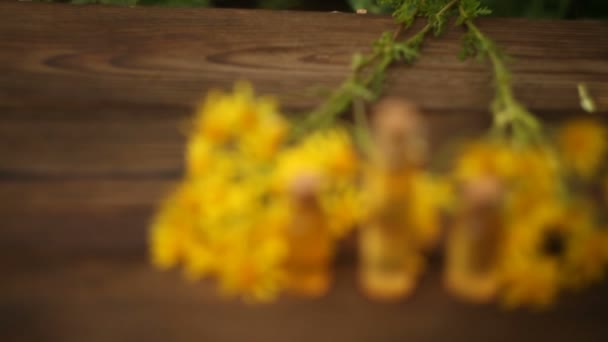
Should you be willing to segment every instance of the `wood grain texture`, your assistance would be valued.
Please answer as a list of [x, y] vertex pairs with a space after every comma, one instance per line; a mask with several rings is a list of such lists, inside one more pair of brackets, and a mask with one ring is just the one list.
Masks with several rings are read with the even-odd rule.
[[[274, 305], [249, 307], [233, 301], [219, 301], [210, 284], [188, 284], [176, 272], [160, 273], [146, 263], [146, 228], [155, 206], [181, 175], [184, 139], [178, 129], [204, 92], [212, 88], [230, 88], [235, 79], [250, 79], [259, 93], [279, 95], [286, 113], [298, 114], [317, 104], [320, 98], [306, 94], [312, 85], [336, 86], [347, 74], [350, 54], [365, 49], [383, 31], [395, 28], [391, 18], [340, 13], [279, 12], [246, 10], [137, 8], [0, 2], [0, 264], [4, 272], [0, 281], [0, 341], [243, 341], [280, 341], [523, 340], [588, 341], [608, 339], [608, 285], [602, 285], [581, 294], [565, 296], [555, 310], [540, 315], [523, 312], [504, 313], [495, 308], [470, 306], [451, 299], [442, 289], [438, 269], [430, 272], [410, 302], [385, 305], [368, 302], [356, 289], [352, 250], [340, 259], [335, 287], [328, 297], [310, 302], [286, 297]], [[580, 113], [575, 84], [586, 81], [601, 110], [598, 116], [605, 119], [608, 105], [608, 23], [596, 21], [530, 21], [518, 19], [485, 19], [479, 25], [513, 56], [515, 91], [521, 99], [550, 123]], [[396, 66], [388, 78], [387, 93], [414, 99], [425, 111], [432, 127], [435, 150], [456, 137], [476, 135], [490, 123], [486, 108], [493, 94], [487, 64], [457, 61], [462, 30], [452, 27], [444, 37], [429, 40], [416, 67]]]
[[318, 300], [304, 300], [286, 297], [271, 305], [252, 306], [230, 300], [224, 301], [214, 295], [214, 287], [207, 283], [192, 284], [183, 281], [176, 272], [162, 273], [137, 263], [122, 260], [120, 268], [114, 263], [99, 261], [81, 261], [72, 263], [46, 264], [10, 272], [0, 287], [2, 294], [2, 322], [10, 326], [7, 330], [18, 340], [92, 341], [153, 341], [164, 342], [168, 340], [211, 341], [433, 341], [441, 340], [460, 341], [545, 341], [602, 341], [605, 333], [605, 308], [608, 303], [605, 286], [593, 288], [583, 293], [563, 298], [558, 308], [541, 314], [524, 312], [504, 313], [492, 307], [474, 306], [454, 300], [443, 291], [437, 274], [427, 275], [413, 298], [403, 303], [384, 304], [371, 302], [361, 296], [354, 284], [353, 269], [338, 268], [334, 289], [325, 297]]

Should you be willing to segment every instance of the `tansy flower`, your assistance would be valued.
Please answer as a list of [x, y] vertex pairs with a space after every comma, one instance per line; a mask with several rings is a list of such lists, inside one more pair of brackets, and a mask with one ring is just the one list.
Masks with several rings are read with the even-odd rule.
[[282, 142], [286, 132], [287, 126], [285, 121], [279, 113], [276, 100], [271, 97], [255, 97], [251, 85], [246, 82], [237, 82], [232, 95], [217, 91], [210, 92], [203, 103], [199, 107], [195, 116], [193, 135], [203, 136], [214, 144], [219, 145], [230, 142], [234, 139], [240, 140], [240, 146], [246, 152], [254, 153], [254, 157], [264, 156], [269, 157], [275, 152]]
[[191, 176], [196, 177], [202, 176], [207, 172], [210, 165], [214, 160], [214, 146], [204, 135], [196, 135], [188, 142], [186, 154], [186, 168]]
[[153, 264], [162, 269], [166, 269], [175, 265], [179, 262], [184, 253], [184, 241], [191, 232], [197, 206], [196, 200], [192, 192], [188, 186], [184, 184], [180, 184], [177, 188], [162, 205], [161, 209], [157, 214], [153, 221], [150, 234], [151, 256]]
[[254, 108], [249, 113], [254, 113], [253, 118], [245, 128], [240, 137], [239, 147], [243, 154], [258, 160], [267, 161], [274, 157], [283, 143], [288, 132], [288, 126], [286, 120], [279, 114], [277, 101], [272, 97], [267, 96], [258, 98], [255, 102]]
[[537, 207], [534, 212], [525, 216], [512, 218], [513, 225], [508, 229], [509, 234], [507, 238], [502, 269], [503, 286], [500, 294], [501, 300], [507, 307], [528, 306], [536, 308], [544, 308], [553, 303], [560, 289], [560, 279], [559, 268], [563, 255], [568, 247], [568, 239], [570, 232], [570, 227], [562, 220], [564, 216], [564, 208], [553, 200], [549, 199]]
[[[469, 184], [477, 184], [475, 192], [471, 193], [473, 199], [492, 194], [497, 191], [497, 203], [487, 203], [493, 210], [492, 219], [497, 222], [486, 222], [484, 230], [498, 229], [493, 247], [484, 246], [480, 247], [469, 240], [475, 239], [476, 234], [469, 232], [469, 238], [458, 241], [458, 235], [454, 233], [449, 245], [456, 259], [468, 254], [475, 253], [475, 249], [485, 253], [493, 252], [497, 257], [492, 267], [486, 270], [489, 285], [494, 281], [496, 292], [509, 306], [523, 305], [542, 306], [548, 304], [559, 291], [559, 271], [556, 267], [559, 262], [546, 260], [537, 250], [544, 233], [543, 229], [550, 226], [547, 222], [562, 214], [560, 206], [554, 206], [554, 197], [558, 196], [561, 184], [558, 161], [548, 146], [540, 145], [514, 146], [505, 142], [493, 141], [482, 141], [468, 146], [459, 157], [454, 173], [457, 188], [466, 189]], [[467, 213], [466, 206], [460, 209], [463, 220], [469, 225], [478, 223], [480, 212]], [[465, 274], [466, 268], [454, 266], [451, 274], [456, 284], [461, 278], [457, 272]], [[468, 287], [479, 286], [484, 291], [492, 287], [485, 287], [481, 280], [472, 279]], [[463, 293], [477, 294], [470, 289], [460, 288]], [[529, 273], [533, 273], [536, 267], [540, 271], [532, 277], [526, 278]], [[489, 213], [482, 205], [480, 213]], [[484, 183], [484, 179], [493, 180], [489, 184]], [[456, 226], [464, 231], [471, 228]], [[456, 260], [450, 264], [457, 265]]]
[[287, 254], [286, 242], [280, 237], [269, 236], [257, 241], [238, 240], [232, 245], [233, 249], [223, 257], [221, 268], [219, 266], [220, 286], [223, 293], [230, 296], [241, 295], [245, 300], [260, 301], [269, 301], [276, 297], [281, 288], [284, 281], [284, 274], [281, 267]]
[[537, 146], [514, 150], [513, 161], [515, 169], [513, 176], [509, 184], [508, 192], [506, 197], [505, 208], [507, 212], [507, 219], [517, 219], [528, 214], [529, 211], [535, 208], [536, 204], [559, 195], [560, 188], [562, 184], [559, 173], [559, 166], [555, 155], [546, 146]]
[[281, 146], [287, 134], [287, 126], [284, 120], [278, 115], [268, 115], [264, 116], [256, 127], [252, 128], [251, 132], [243, 137], [240, 142], [240, 147], [244, 153], [258, 159], [267, 161], [274, 157]]
[[281, 273], [284, 252], [282, 231], [288, 221], [287, 207], [280, 196], [274, 196], [271, 189], [273, 170], [277, 153], [282, 146], [287, 127], [277, 108], [276, 102], [270, 98], [256, 98], [250, 85], [246, 83], [238, 83], [233, 93], [211, 92], [198, 108], [188, 142], [186, 154], [186, 179], [160, 209], [151, 229], [150, 236], [153, 263], [163, 269], [182, 263], [187, 278], [196, 279], [210, 275], [218, 279], [226, 293], [236, 292], [246, 298], [266, 299], [280, 288], [276, 274]]
[[286, 194], [295, 178], [302, 174], [312, 175], [320, 180], [319, 201], [326, 217], [330, 218], [329, 227], [336, 237], [344, 235], [358, 221], [360, 212], [360, 196], [356, 186], [356, 181], [358, 170], [358, 163], [356, 153], [348, 135], [342, 130], [331, 130], [314, 133], [298, 144], [280, 152], [277, 158], [277, 167], [273, 176], [273, 187], [278, 194]]
[[177, 264], [183, 252], [182, 244], [183, 240], [178, 231], [167, 225], [169, 223], [163, 222], [159, 222], [154, 227], [151, 234], [151, 245], [152, 247], [151, 252], [153, 264], [159, 268], [166, 269], [171, 267]]
[[[505, 280], [503, 299], [510, 306], [518, 305], [545, 306], [551, 303], [561, 288], [580, 288], [600, 279], [604, 273], [608, 255], [607, 234], [593, 226], [592, 204], [573, 200], [568, 203], [561, 203], [554, 197], [540, 202], [531, 209], [528, 215], [512, 218], [513, 225], [510, 229], [510, 237], [503, 267]], [[529, 289], [524, 293], [523, 289]]]
[[328, 219], [328, 226], [331, 232], [337, 237], [345, 236], [360, 220], [363, 214], [360, 191], [353, 182], [346, 181], [338, 182], [329, 190], [324, 192], [320, 198], [320, 204], [324, 211], [330, 215]]
[[213, 272], [217, 266], [218, 258], [211, 244], [198, 240], [196, 234], [192, 234], [183, 238], [182, 244], [183, 248], [183, 253], [184, 273], [187, 278], [191, 280], [197, 280]]
[[544, 194], [554, 190], [558, 175], [559, 167], [557, 159], [547, 147], [541, 145], [537, 146], [515, 147], [503, 142], [481, 141], [470, 145], [464, 149], [457, 162], [454, 173], [454, 178], [458, 182], [485, 177], [495, 177], [514, 189], [533, 192], [539, 194]]
[[509, 145], [493, 142], [476, 142], [466, 147], [459, 157], [453, 174], [457, 182], [488, 176], [495, 177], [499, 179], [509, 179], [515, 175], [518, 170], [516, 163], [517, 159], [514, 151]]
[[518, 260], [512, 260], [509, 268], [503, 273], [503, 280], [504, 286], [501, 295], [501, 301], [504, 306], [508, 308], [514, 308], [522, 306], [531, 306], [532, 308], [541, 309], [549, 307], [554, 302], [559, 290], [558, 284], [559, 280], [558, 268], [555, 260], [542, 259], [533, 264], [525, 260], [520, 259]]
[[340, 129], [316, 133], [288, 148], [283, 144], [289, 127], [279, 112], [276, 101], [268, 97], [256, 97], [248, 83], [238, 83], [232, 93], [212, 91], [199, 106], [188, 139], [186, 155], [186, 179], [160, 209], [150, 233], [152, 258], [155, 265], [163, 269], [181, 263], [187, 278], [195, 280], [207, 276], [217, 278], [223, 293], [242, 297], [249, 300], [270, 300], [287, 285], [285, 277], [286, 258], [291, 255], [289, 228], [300, 215], [291, 203], [289, 185], [302, 173], [313, 174], [321, 180], [318, 201], [324, 226], [328, 226], [331, 242], [348, 231], [358, 221], [359, 195], [356, 183], [358, 168], [357, 156], [348, 135]]
[[558, 160], [550, 148], [543, 145], [515, 147], [504, 142], [482, 141], [468, 146], [459, 157], [453, 175], [456, 184], [463, 184], [471, 180], [489, 177], [495, 178], [501, 183], [505, 190], [504, 199], [504, 208], [507, 219], [520, 217], [533, 207], [538, 201], [558, 195], [561, 183]]
[[219, 91], [213, 91], [208, 94], [204, 101], [199, 107], [195, 117], [195, 134], [200, 134], [206, 137], [215, 143], [222, 143], [242, 132], [254, 125], [256, 120], [256, 104], [252, 88], [249, 83], [244, 82], [240, 82], [235, 85], [234, 94], [225, 94]]
[[557, 137], [557, 141], [560, 154], [566, 167], [576, 175], [584, 179], [588, 179], [594, 176], [598, 168], [605, 157], [606, 151], [608, 147], [607, 141], [608, 137], [606, 128], [598, 122], [588, 119], [579, 119], [568, 123], [559, 130]]
[[579, 289], [601, 280], [605, 273], [608, 251], [608, 238], [605, 232], [595, 230], [593, 231], [581, 232], [573, 237], [571, 242], [572, 246], [566, 257], [566, 263], [564, 266], [562, 277], [564, 286], [575, 289]]
[[569, 247], [564, 254], [562, 270], [562, 283], [566, 288], [580, 289], [599, 280], [603, 277], [608, 259], [608, 233], [603, 229], [596, 227], [595, 217], [592, 210], [594, 204], [581, 199], [573, 201], [567, 213], [566, 221], [571, 227]]

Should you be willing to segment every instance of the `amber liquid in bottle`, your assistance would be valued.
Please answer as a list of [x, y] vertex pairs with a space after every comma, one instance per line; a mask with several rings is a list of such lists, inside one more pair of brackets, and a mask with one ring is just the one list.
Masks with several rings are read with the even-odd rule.
[[334, 241], [317, 198], [318, 181], [313, 178], [302, 177], [295, 182], [292, 191], [292, 204], [293, 216], [292, 221], [287, 230], [287, 239], [289, 251], [286, 263], [287, 286], [291, 292], [299, 295], [315, 297], [325, 294], [329, 289], [331, 282], [331, 268], [333, 260]]
[[360, 285], [365, 294], [374, 299], [391, 301], [407, 297], [414, 290], [424, 265], [424, 260], [416, 239], [408, 211], [413, 201], [412, 181], [415, 174], [421, 170], [426, 151], [426, 130], [419, 113], [410, 103], [397, 99], [388, 99], [379, 103], [374, 113], [372, 130], [373, 136], [373, 149], [372, 164], [365, 180], [366, 194], [369, 198], [369, 216], [361, 227], [359, 239], [359, 252], [360, 260], [359, 279]]
[[448, 237], [446, 256], [446, 270], [445, 279], [447, 288], [456, 295], [474, 302], [487, 302], [495, 297], [499, 284], [499, 270], [505, 232], [500, 215], [500, 193], [499, 186], [496, 180], [489, 178], [470, 181], [464, 188], [460, 211], [455, 219], [455, 223]]

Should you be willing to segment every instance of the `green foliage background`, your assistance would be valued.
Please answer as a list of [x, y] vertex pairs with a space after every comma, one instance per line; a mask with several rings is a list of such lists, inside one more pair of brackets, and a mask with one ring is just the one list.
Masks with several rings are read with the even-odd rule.
[[[281, 9], [316, 10], [325, 11], [330, 10], [349, 11], [363, 7], [372, 13], [391, 13], [391, 8], [386, 5], [379, 5], [377, 0], [51, 0], [49, 1], [68, 2], [79, 4], [97, 3], [102, 4], [127, 5], [152, 5], [174, 7], [199, 7], [203, 6]], [[608, 0], [482, 0], [482, 3], [493, 10], [493, 16], [507, 16], [541, 18], [608, 18]]]

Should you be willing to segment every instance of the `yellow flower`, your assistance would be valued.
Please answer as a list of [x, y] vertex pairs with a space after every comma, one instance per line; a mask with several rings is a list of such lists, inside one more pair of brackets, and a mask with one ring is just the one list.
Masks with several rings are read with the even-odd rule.
[[552, 304], [559, 293], [560, 286], [559, 261], [567, 247], [567, 237], [569, 226], [562, 223], [564, 208], [553, 200], [542, 201], [529, 215], [519, 215], [511, 218], [512, 226], [508, 229], [509, 234], [505, 250], [503, 269], [503, 286], [501, 296], [503, 303], [508, 307], [527, 306], [535, 308], [543, 308]]
[[559, 171], [559, 163], [552, 151], [548, 146], [543, 145], [516, 147], [503, 143], [482, 141], [468, 146], [458, 160], [454, 173], [454, 177], [457, 184], [463, 184], [470, 180], [492, 177], [496, 178], [504, 189], [504, 210], [507, 215], [506, 219], [517, 219], [528, 214], [535, 206], [540, 201], [557, 196], [562, 186]]
[[537, 204], [552, 198], [559, 196], [559, 192], [562, 185], [559, 173], [559, 168], [555, 158], [548, 148], [542, 146], [534, 148], [530, 147], [525, 149], [516, 150], [514, 157], [514, 162], [516, 166], [516, 170], [514, 177], [508, 185], [506, 199], [506, 203], [507, 219], [518, 219], [527, 215], [532, 210], [536, 209]]
[[357, 171], [358, 163], [357, 156], [351, 141], [347, 133], [341, 130], [332, 130], [313, 135], [305, 141], [305, 149], [309, 149], [310, 153], [317, 152], [322, 159], [320, 160], [325, 166], [329, 174], [336, 177], [352, 177]]
[[512, 260], [510, 267], [504, 272], [504, 288], [501, 297], [502, 303], [508, 308], [513, 308], [521, 306], [530, 306], [536, 309], [543, 309], [553, 304], [558, 294], [559, 288], [557, 285], [559, 281], [559, 277], [558, 268], [554, 260], [540, 259], [536, 263], [531, 264], [524, 260]]
[[181, 242], [182, 242], [178, 233], [174, 230], [170, 228], [161, 226], [155, 226], [153, 229], [151, 239], [151, 247], [152, 261], [154, 265], [161, 269], [167, 269], [177, 264], [182, 253]]
[[520, 306], [529, 306], [535, 308], [543, 308], [552, 304], [559, 293], [560, 285], [559, 261], [566, 245], [566, 237], [568, 226], [562, 225], [563, 207], [554, 201], [549, 200], [538, 206], [530, 215], [513, 218], [514, 225], [508, 230], [509, 234], [505, 250], [505, 255], [502, 267], [503, 288], [500, 295], [503, 303], [509, 308]]
[[[553, 197], [541, 201], [530, 210], [526, 216], [513, 217], [504, 265], [505, 286], [503, 299], [510, 305], [521, 305], [544, 306], [549, 304], [561, 288], [580, 288], [600, 279], [604, 273], [608, 257], [608, 235], [593, 225], [592, 204], [582, 201], [573, 201], [567, 204], [561, 203]], [[523, 289], [528, 289], [524, 294]]]
[[213, 150], [213, 146], [209, 140], [204, 136], [200, 135], [195, 135], [188, 143], [187, 147], [186, 162], [189, 175], [196, 177], [204, 176], [214, 159]]
[[356, 154], [349, 137], [345, 132], [338, 130], [331, 130], [312, 134], [299, 144], [285, 150], [278, 155], [278, 164], [273, 179], [273, 188], [279, 194], [288, 194], [290, 184], [300, 175], [305, 174], [313, 176], [319, 179], [321, 183], [319, 198], [325, 217], [330, 217], [329, 228], [337, 236], [343, 236], [359, 219], [360, 196], [356, 184], [358, 168], [358, 162]]
[[[542, 258], [546, 257], [551, 258], [557, 256], [550, 253], [560, 254], [563, 253], [565, 235], [569, 232], [569, 225], [563, 221], [565, 215], [564, 206], [553, 198], [546, 198], [535, 206], [527, 215], [513, 217], [510, 223], [506, 252], [508, 256], [505, 261], [507, 267], [511, 258], [525, 258], [533, 261], [537, 258]], [[549, 246], [549, 250], [545, 250], [544, 242], [547, 237], [558, 239], [551, 242], [558, 244], [559, 250], [554, 251], [554, 246]]]
[[283, 119], [272, 111], [267, 113], [261, 112], [265, 114], [259, 119], [259, 124], [252, 128], [250, 132], [242, 136], [240, 147], [244, 153], [258, 159], [265, 161], [269, 160], [274, 157], [281, 146], [286, 136], [287, 130], [287, 125]]
[[284, 199], [274, 193], [271, 187], [278, 153], [281, 148], [288, 126], [278, 111], [276, 101], [269, 97], [256, 98], [250, 85], [246, 83], [237, 83], [233, 93], [211, 92], [198, 108], [188, 142], [186, 154], [187, 179], [163, 205], [151, 228], [150, 235], [152, 260], [157, 267], [166, 268], [182, 263], [186, 277], [194, 280], [209, 275], [214, 276], [226, 291], [254, 299], [266, 299], [280, 289], [277, 275], [282, 273], [285, 244], [282, 233], [289, 220], [289, 211]]
[[[275, 148], [282, 140], [286, 126], [282, 117], [278, 114], [276, 101], [270, 97], [256, 98], [250, 84], [246, 82], [239, 82], [235, 85], [233, 94], [225, 94], [219, 91], [212, 91], [198, 108], [195, 118], [195, 126], [194, 135], [202, 135], [213, 143], [221, 145], [232, 139], [249, 138], [253, 135], [263, 138], [264, 142], [269, 145], [265, 148]], [[262, 143], [255, 140], [256, 145]]]
[[195, 235], [186, 236], [183, 242], [183, 247], [184, 249], [183, 254], [185, 274], [188, 279], [192, 280], [196, 280], [212, 272], [216, 266], [217, 261], [212, 250], [205, 244], [200, 241], [198, 241]]
[[604, 158], [608, 147], [606, 139], [608, 137], [606, 128], [599, 123], [589, 119], [580, 119], [567, 123], [558, 133], [557, 139], [559, 150], [564, 163], [567, 167], [577, 175], [585, 179], [593, 177]]
[[490, 142], [476, 142], [466, 147], [460, 156], [455, 167], [454, 176], [458, 182], [489, 176], [496, 177], [500, 179], [508, 179], [515, 175], [517, 170], [516, 157], [513, 149], [509, 146], [502, 144]]
[[559, 176], [559, 167], [557, 159], [547, 146], [540, 145], [536, 146], [516, 147], [503, 143], [482, 141], [469, 146], [460, 157], [456, 166], [455, 177], [457, 181], [464, 181], [488, 176], [495, 177], [503, 182], [507, 186], [520, 190], [533, 192], [539, 194], [544, 194], [548, 191], [553, 191]]
[[330, 189], [322, 194], [320, 199], [322, 210], [328, 215], [328, 226], [331, 232], [337, 237], [341, 237], [347, 234], [361, 219], [363, 214], [360, 191], [352, 182], [339, 182]]
[[211, 92], [198, 108], [189, 137], [186, 154], [186, 180], [168, 200], [157, 216], [150, 233], [153, 263], [162, 269], [181, 263], [187, 278], [195, 280], [205, 276], [211, 276], [217, 279], [224, 293], [241, 296], [251, 300], [270, 300], [285, 286], [286, 256], [290, 254], [287, 231], [299, 214], [291, 203], [290, 184], [301, 174], [311, 174], [321, 181], [318, 193], [318, 200], [328, 237], [333, 247], [334, 239], [346, 233], [359, 219], [359, 193], [356, 185], [358, 169], [357, 155], [348, 134], [340, 129], [314, 133], [290, 148], [283, 145], [289, 126], [280, 114], [276, 101], [268, 97], [257, 98], [248, 83], [238, 83], [232, 93]]
[[203, 104], [200, 106], [196, 116], [196, 131], [207, 137], [214, 142], [221, 143], [241, 132], [246, 125], [251, 119], [253, 110], [253, 92], [250, 86], [244, 82], [236, 85], [234, 94], [227, 94], [217, 91], [210, 92]]
[[287, 249], [285, 240], [279, 237], [267, 237], [254, 243], [246, 240], [235, 241], [230, 251], [222, 261], [222, 265], [219, 270], [220, 274], [220, 283], [223, 293], [227, 295], [242, 295], [245, 300], [262, 301], [269, 301], [276, 297], [281, 288], [284, 278], [283, 271], [281, 267], [287, 254]]
[[599, 280], [603, 277], [608, 259], [608, 233], [598, 227], [595, 226], [594, 213], [592, 212], [593, 204], [583, 200], [579, 200], [572, 203], [567, 214], [566, 222], [570, 225], [569, 243], [563, 259], [562, 282], [564, 286], [568, 288], [579, 289]]
[[583, 233], [578, 236], [573, 237], [572, 246], [568, 253], [566, 264], [562, 275], [564, 286], [575, 289], [579, 289], [589, 285], [602, 279], [605, 273], [608, 244], [608, 239], [605, 232], [597, 231]]
[[153, 264], [162, 269], [170, 268], [179, 262], [184, 252], [184, 241], [192, 228], [191, 226], [194, 219], [193, 213], [196, 206], [196, 201], [186, 185], [182, 184], [163, 204], [152, 225], [150, 239], [151, 255]]

